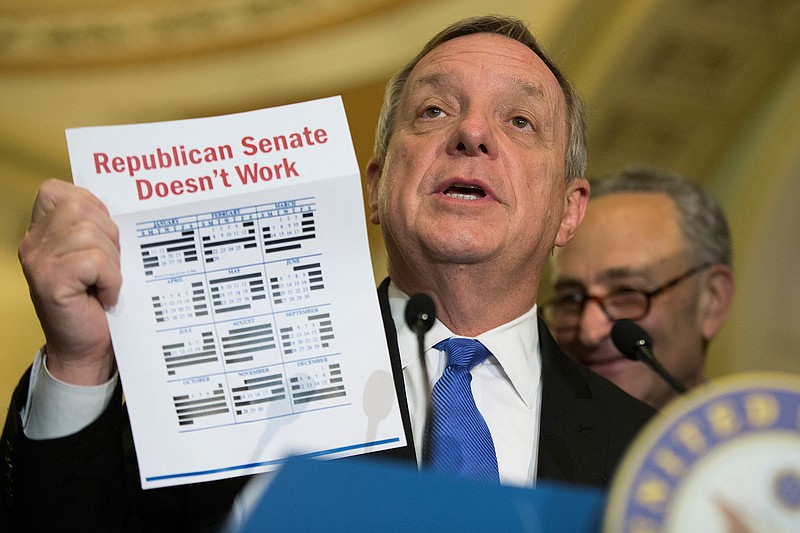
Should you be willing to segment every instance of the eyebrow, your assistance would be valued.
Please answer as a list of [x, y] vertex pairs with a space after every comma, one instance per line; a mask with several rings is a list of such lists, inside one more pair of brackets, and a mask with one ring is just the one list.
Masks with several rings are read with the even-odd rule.
[[541, 87], [528, 82], [523, 80], [515, 79], [517, 83], [517, 87], [525, 94], [529, 96], [538, 100], [544, 98], [544, 92]]
[[[414, 81], [413, 88], [416, 89], [427, 86], [440, 87], [444, 86], [450, 83], [455, 76], [447, 72], [435, 72], [422, 75]], [[544, 99], [544, 92], [540, 86], [521, 79], [515, 75], [512, 79], [515, 84], [515, 88], [525, 95], [534, 99], [539, 100]]]
[[645, 269], [634, 269], [627, 267], [620, 267], [606, 270], [599, 276], [599, 280], [604, 281], [615, 281], [621, 279], [634, 278], [632, 277], [641, 278], [648, 278], [648, 271]]
[[[645, 283], [651, 281], [647, 271], [642, 269], [632, 269], [627, 267], [611, 268], [604, 271], [597, 277], [596, 282], [606, 284], [617, 282], [621, 280], [629, 280], [633, 279], [640, 280]], [[559, 289], [567, 287], [585, 287], [584, 283], [572, 277], [557, 279], [554, 288]]]

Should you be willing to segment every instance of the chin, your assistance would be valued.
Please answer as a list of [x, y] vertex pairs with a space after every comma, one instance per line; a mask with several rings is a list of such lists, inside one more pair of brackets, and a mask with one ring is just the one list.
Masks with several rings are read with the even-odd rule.
[[487, 250], [484, 243], [477, 242], [473, 239], [455, 239], [450, 235], [445, 237], [426, 241], [424, 245], [427, 251], [428, 255], [438, 262], [457, 265], [464, 265], [477, 264], [489, 261], [493, 256], [493, 249]]
[[632, 370], [630, 361], [626, 359], [619, 357], [599, 363], [594, 363], [586, 365], [595, 372], [614, 382], [621, 381], [626, 381], [632, 378], [631, 374], [635, 374]]

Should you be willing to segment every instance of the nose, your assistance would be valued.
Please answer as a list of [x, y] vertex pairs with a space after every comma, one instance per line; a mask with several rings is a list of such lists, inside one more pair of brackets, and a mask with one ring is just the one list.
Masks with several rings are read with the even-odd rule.
[[495, 145], [494, 140], [494, 133], [489, 119], [481, 112], [476, 110], [466, 113], [458, 122], [448, 145], [449, 151], [452, 155], [461, 154], [471, 156], [479, 156], [483, 155], [494, 156]]
[[599, 345], [605, 338], [609, 336], [613, 324], [597, 301], [590, 299], [584, 304], [579, 323], [579, 327], [578, 338], [581, 344], [589, 348], [593, 348]]
[[[466, 152], [467, 150], [467, 145], [464, 144], [464, 142], [459, 142], [456, 148], [458, 152], [459, 151], [462, 152]], [[488, 148], [483, 143], [479, 143], [477, 147], [480, 152], [486, 154], [488, 153]], [[472, 155], [474, 154], [469, 154]]]

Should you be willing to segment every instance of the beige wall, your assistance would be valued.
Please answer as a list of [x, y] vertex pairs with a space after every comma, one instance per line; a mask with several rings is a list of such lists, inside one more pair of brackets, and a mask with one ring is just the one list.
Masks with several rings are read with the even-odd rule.
[[709, 372], [712, 376], [741, 371], [778, 371], [800, 373], [800, 220], [800, 79], [800, 55], [798, 60], [774, 88], [737, 142], [730, 146], [727, 156], [720, 165], [713, 187], [729, 215], [733, 240], [735, 273], [737, 289], [731, 314], [719, 338], [711, 346]]

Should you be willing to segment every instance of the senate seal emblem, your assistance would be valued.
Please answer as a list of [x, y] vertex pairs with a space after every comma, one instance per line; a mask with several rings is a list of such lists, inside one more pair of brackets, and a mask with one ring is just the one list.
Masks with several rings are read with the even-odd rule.
[[604, 533], [684, 533], [688, 532], [721, 533], [800, 532], [800, 375], [748, 373], [734, 375], [711, 381], [671, 403], [647, 425], [626, 454], [611, 485], [604, 523]]

